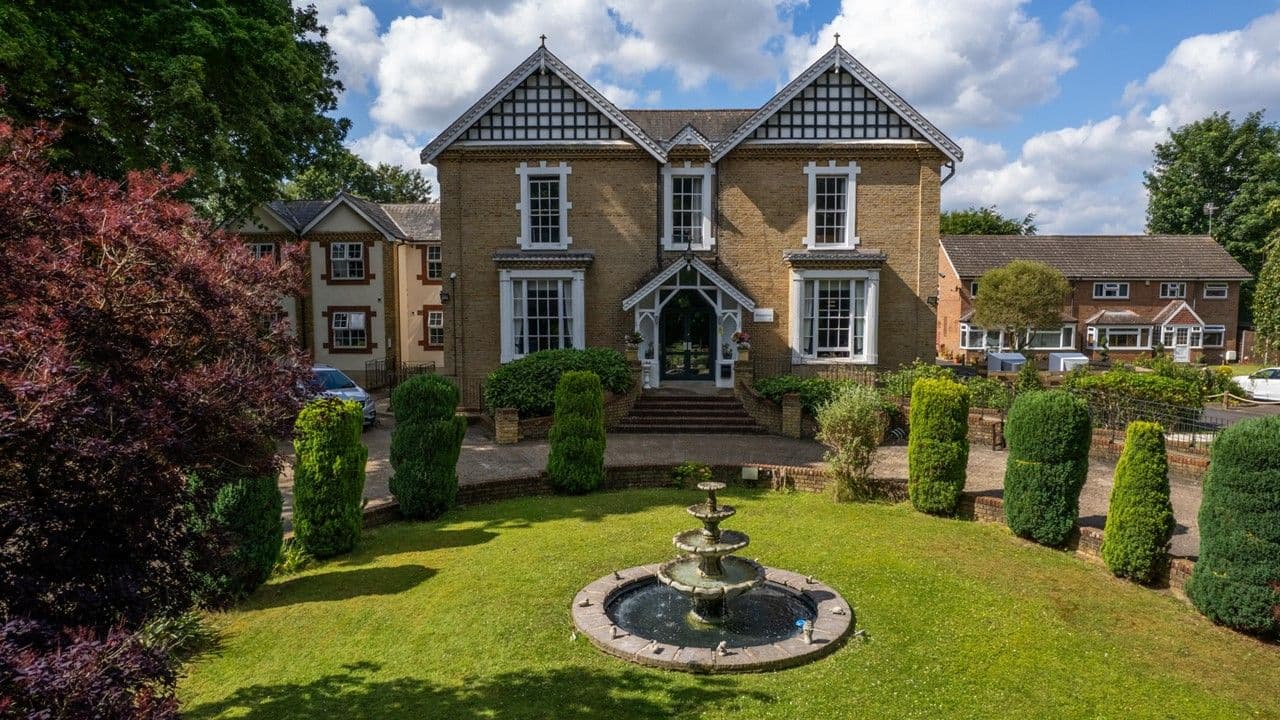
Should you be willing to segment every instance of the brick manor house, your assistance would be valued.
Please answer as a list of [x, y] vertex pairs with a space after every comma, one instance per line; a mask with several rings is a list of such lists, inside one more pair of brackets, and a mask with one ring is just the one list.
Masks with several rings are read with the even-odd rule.
[[646, 383], [655, 386], [675, 380], [732, 385], [737, 350], [730, 338], [739, 330], [750, 333], [753, 355], [801, 365], [850, 364], [887, 367], [935, 355], [940, 187], [963, 157], [960, 148], [838, 44], [758, 109], [620, 110], [546, 48], [540, 47], [421, 151], [423, 161], [438, 167], [443, 272], [451, 298], [444, 308], [444, 372], [472, 387], [500, 364], [544, 348], [622, 347], [624, 334], [638, 332]]

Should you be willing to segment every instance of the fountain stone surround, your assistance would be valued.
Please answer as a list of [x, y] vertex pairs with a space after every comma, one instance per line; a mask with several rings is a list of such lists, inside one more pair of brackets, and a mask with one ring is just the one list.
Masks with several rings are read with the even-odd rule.
[[[839, 649], [855, 626], [854, 610], [835, 589], [813, 578], [795, 572], [762, 566], [750, 560], [725, 555], [748, 544], [746, 534], [719, 530], [715, 525], [733, 514], [733, 508], [722, 506], [726, 512], [717, 509], [714, 492], [725, 487], [720, 483], [702, 483], [699, 488], [708, 491], [708, 503], [690, 506], [689, 513], [703, 520], [708, 508], [715, 524], [677, 534], [673, 541], [685, 554], [675, 560], [628, 568], [604, 576], [577, 592], [570, 609], [575, 627], [603, 652], [644, 666], [700, 673], [748, 672], [788, 668], [815, 660]], [[642, 586], [662, 583], [694, 599], [694, 617], [701, 620], [697, 608], [707, 609], [705, 598], [715, 597], [715, 611], [725, 611], [719, 604], [759, 586], [789, 595], [813, 611], [811, 638], [795, 635], [778, 640], [718, 648], [672, 644], [619, 628], [609, 611], [614, 600]], [[671, 566], [689, 563], [714, 570], [718, 564], [711, 557], [739, 562], [756, 571], [750, 580], [731, 589], [731, 594], [704, 594], [701, 602], [695, 588], [671, 581]], [[696, 552], [707, 541], [722, 546], [709, 552]], [[704, 533], [704, 543], [688, 543], [691, 533]]]

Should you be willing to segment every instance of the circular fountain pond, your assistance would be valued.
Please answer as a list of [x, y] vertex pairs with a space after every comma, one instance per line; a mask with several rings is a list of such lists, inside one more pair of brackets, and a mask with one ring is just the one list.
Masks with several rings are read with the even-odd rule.
[[854, 627], [853, 610], [835, 590], [812, 578], [728, 554], [746, 547], [750, 540], [744, 533], [720, 530], [718, 524], [735, 514], [733, 507], [719, 505], [714, 494], [725, 486], [719, 483], [702, 483], [697, 487], [708, 492], [708, 501], [688, 507], [688, 512], [703, 521], [704, 528], [681, 532], [672, 541], [683, 554], [674, 561], [619, 570], [587, 586], [575, 597], [572, 611], [575, 627], [606, 653], [645, 665], [695, 672], [739, 672], [783, 668], [814, 660], [837, 649]]

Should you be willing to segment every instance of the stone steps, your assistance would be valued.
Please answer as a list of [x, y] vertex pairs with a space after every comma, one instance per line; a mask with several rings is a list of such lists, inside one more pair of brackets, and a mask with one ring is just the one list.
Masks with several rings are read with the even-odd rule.
[[636, 401], [630, 413], [612, 432], [618, 433], [709, 434], [760, 434], [765, 432], [745, 410], [735, 397], [724, 395], [679, 394], [666, 392], [660, 394], [650, 392], [642, 395]]

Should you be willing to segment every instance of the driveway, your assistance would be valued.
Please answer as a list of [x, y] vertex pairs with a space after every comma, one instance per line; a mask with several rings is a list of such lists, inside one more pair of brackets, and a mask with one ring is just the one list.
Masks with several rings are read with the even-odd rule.
[[[633, 434], [610, 434], [606, 448], [607, 465], [632, 465], [690, 460], [711, 464], [766, 464], [804, 466], [821, 465], [824, 448], [815, 442], [767, 435]], [[458, 466], [460, 485], [535, 474], [545, 468], [548, 452], [547, 442], [530, 440], [513, 445], [498, 445], [479, 427], [473, 424], [466, 433]], [[389, 447], [394, 418], [390, 415], [386, 398], [378, 400], [378, 423], [364, 432], [363, 439], [369, 449], [364, 496], [369, 505], [389, 502]], [[1196, 520], [1202, 492], [1199, 482], [1171, 480], [1171, 497], [1177, 522], [1172, 548], [1174, 555], [1193, 556], [1198, 553], [1199, 540]], [[1081, 524], [1103, 528], [1115, 469], [1113, 462], [1091, 459], [1088, 478], [1080, 499]], [[975, 443], [970, 448], [966, 490], [1001, 497], [1006, 454]], [[880, 447], [873, 470], [877, 477], [905, 480], [908, 474], [905, 443]], [[292, 448], [282, 443], [284, 466], [280, 479], [286, 524], [292, 516]]]

